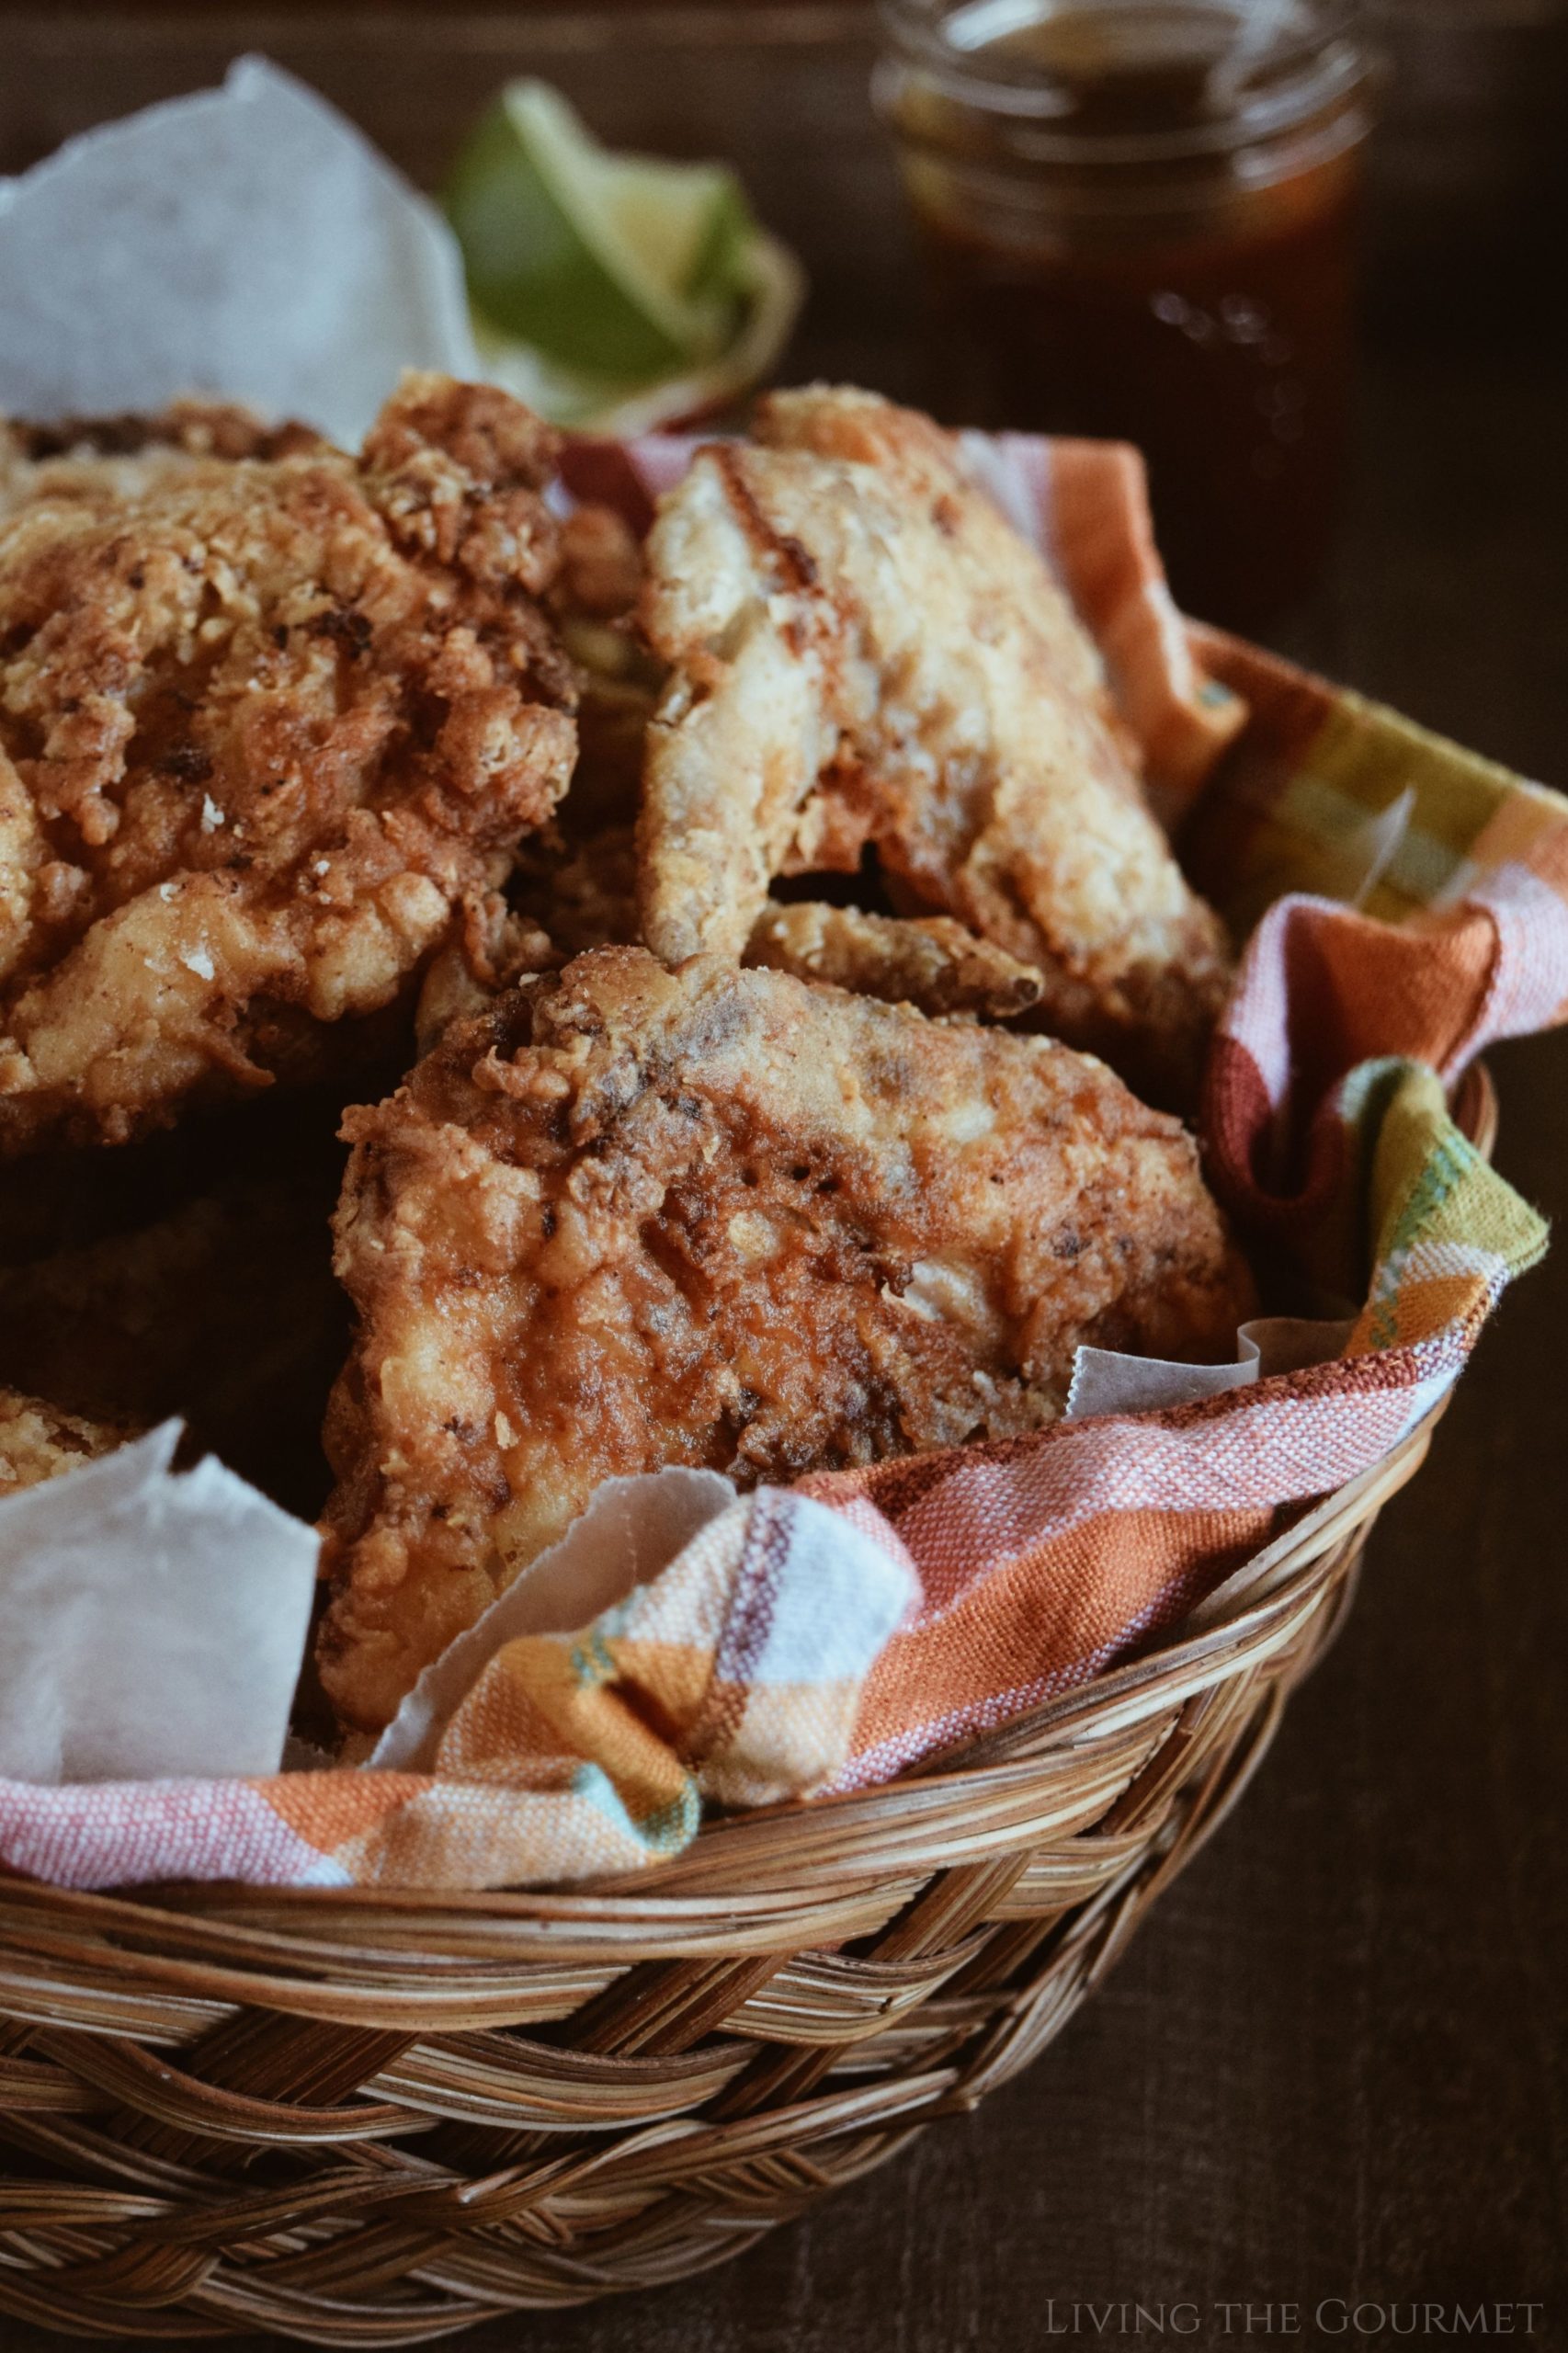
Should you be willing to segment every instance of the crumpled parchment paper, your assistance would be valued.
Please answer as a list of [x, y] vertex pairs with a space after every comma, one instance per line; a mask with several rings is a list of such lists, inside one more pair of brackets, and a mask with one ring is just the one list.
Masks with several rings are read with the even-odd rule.
[[121, 1449], [44, 1483], [0, 1497], [0, 1777], [48, 1783], [175, 1776], [266, 1774], [278, 1769], [310, 1617], [318, 1548], [317, 1536], [210, 1457], [185, 1473], [170, 1471], [180, 1427], [172, 1421]]
[[0, 183], [0, 412], [34, 419], [159, 408], [179, 393], [208, 391], [244, 401], [270, 416], [295, 415], [354, 447], [406, 367], [478, 375], [458, 245], [443, 219], [340, 114], [303, 85], [261, 58], [235, 62], [222, 88], [166, 102], [74, 139], [22, 176]]

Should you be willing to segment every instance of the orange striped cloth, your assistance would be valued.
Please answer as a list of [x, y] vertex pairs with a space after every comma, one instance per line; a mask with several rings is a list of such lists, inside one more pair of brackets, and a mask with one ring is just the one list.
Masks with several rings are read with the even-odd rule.
[[[0, 1783], [0, 1865], [74, 1886], [183, 1878], [447, 1888], [600, 1879], [672, 1854], [696, 1833], [703, 1809], [864, 1786], [910, 1768], [1155, 1642], [1302, 1508], [1375, 1465], [1448, 1390], [1502, 1289], [1544, 1249], [1545, 1228], [1452, 1126], [1445, 1091], [1490, 1040], [1558, 1023], [1568, 1014], [1568, 803], [1362, 700], [1175, 615], [1154, 559], [1138, 460], [1124, 449], [1005, 438], [970, 449], [991, 489], [1050, 553], [1100, 643], [1119, 703], [1141, 739], [1196, 881], [1250, 938], [1211, 1059], [1201, 1123], [1211, 1174], [1244, 1233], [1301, 1288], [1357, 1311], [1342, 1354], [1165, 1411], [1070, 1418], [1028, 1438], [894, 1461], [742, 1499], [712, 1512], [649, 1579], [581, 1631], [503, 1642], [439, 1732], [425, 1769], [301, 1772], [250, 1781], [124, 1783], [57, 1789]], [[579, 449], [572, 486], [640, 513], [686, 460], [689, 444]]]

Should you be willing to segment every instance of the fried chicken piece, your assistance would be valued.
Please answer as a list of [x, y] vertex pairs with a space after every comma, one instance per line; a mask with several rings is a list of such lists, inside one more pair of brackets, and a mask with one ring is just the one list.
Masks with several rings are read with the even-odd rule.
[[956, 444], [927, 419], [864, 393], [818, 389], [767, 399], [756, 418], [759, 445], [707, 447], [662, 506], [649, 540], [643, 628], [672, 676], [649, 735], [641, 844], [643, 937], [670, 963], [702, 950], [739, 957], [775, 873], [853, 869], [869, 840], [915, 906], [951, 915], [1042, 973], [1041, 1019], [1059, 1034], [1155, 1075], [1165, 1093], [1187, 1094], [1229, 975], [1219, 920], [1192, 894], [1142, 797], [1129, 742], [1114, 717], [1096, 652], [1038, 555], [964, 472]]
[[175, 1118], [183, 1105], [354, 1066], [366, 1017], [403, 1002], [462, 904], [500, 884], [517, 839], [547, 818], [567, 785], [574, 750], [572, 670], [540, 602], [556, 568], [557, 528], [540, 494], [557, 446], [551, 431], [502, 392], [413, 375], [381, 414], [358, 460], [322, 446], [268, 457], [223, 454], [238, 426], [124, 457], [37, 461], [35, 489], [0, 516], [0, 1159], [59, 1140], [117, 1142]]
[[93, 1423], [63, 1412], [51, 1404], [0, 1387], [0, 1496], [43, 1483], [114, 1449], [134, 1433], [131, 1429]]
[[340, 1483], [325, 1518], [332, 1596], [318, 1654], [325, 1690], [347, 1721], [366, 1729], [386, 1722], [420, 1669], [579, 1514], [600, 1480], [674, 1463], [716, 1467], [746, 1484], [1037, 1427], [1060, 1412], [1079, 1342], [1197, 1358], [1229, 1350], [1250, 1290], [1179, 1123], [1140, 1104], [1103, 1065], [1046, 1039], [926, 1020], [916, 1012], [703, 957], [672, 973], [642, 949], [608, 948], [504, 997], [490, 1014], [456, 1024], [390, 1101], [347, 1116], [353, 1152], [337, 1222], [337, 1268], [359, 1314], [358, 1340], [329, 1411], [325, 1441]]
[[819, 902], [768, 902], [753, 928], [744, 956], [747, 962], [893, 1003], [909, 1003], [930, 1017], [971, 1015], [1005, 1021], [1038, 1003], [1043, 985], [1040, 972], [949, 917], [894, 918]]

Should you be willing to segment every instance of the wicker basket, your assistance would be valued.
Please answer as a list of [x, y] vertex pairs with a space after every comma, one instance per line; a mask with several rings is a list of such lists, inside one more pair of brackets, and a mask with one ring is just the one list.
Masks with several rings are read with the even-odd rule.
[[[88, 2336], [127, 2333], [163, 2341], [271, 2330], [314, 2344], [409, 2345], [500, 2313], [660, 2284], [722, 2261], [828, 2189], [888, 2159], [932, 2118], [971, 2108], [1049, 2041], [1121, 1951], [1142, 1912], [1223, 1817], [1267, 1747], [1289, 1693], [1338, 1626], [1376, 1513], [1423, 1461], [1435, 1415], [1373, 1471], [1318, 1506], [1225, 1583], [1170, 1642], [919, 1773], [858, 1795], [713, 1822], [676, 1862], [592, 1893], [451, 1896], [183, 1887], [125, 1900], [9, 1881], [0, 1893], [0, 2125], [11, 2167], [0, 2181], [0, 2311]], [[1460, 1123], [1489, 1151], [1494, 1098], [1479, 1070], [1461, 1091]]]

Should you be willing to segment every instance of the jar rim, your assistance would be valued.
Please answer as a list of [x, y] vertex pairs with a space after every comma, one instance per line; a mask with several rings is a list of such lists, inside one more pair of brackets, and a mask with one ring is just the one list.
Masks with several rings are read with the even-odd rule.
[[[1248, 89], [1237, 86], [1227, 110], [1208, 118], [1155, 130], [1117, 131], [1077, 126], [1062, 119], [1067, 104], [1062, 83], [1042, 76], [1037, 66], [1019, 65], [1010, 72], [1006, 56], [955, 44], [949, 30], [954, 18], [983, 8], [989, 17], [1001, 12], [1003, 0], [878, 0], [886, 47], [885, 69], [912, 68], [960, 104], [1028, 126], [1030, 151], [1037, 162], [1070, 165], [1151, 163], [1222, 153], [1286, 133], [1366, 94], [1374, 77], [1374, 63], [1359, 38], [1363, 15], [1358, 0], [1311, 0], [1312, 21], [1296, 31], [1278, 25], [1278, 40], [1256, 58], [1269, 68], [1269, 80]], [[1014, 0], [1018, 27], [1053, 12], [1048, 0]]]

